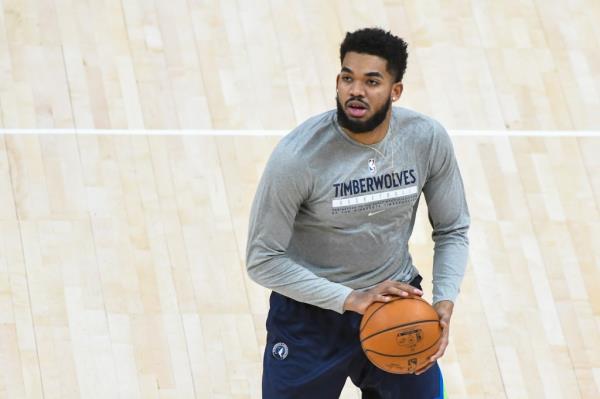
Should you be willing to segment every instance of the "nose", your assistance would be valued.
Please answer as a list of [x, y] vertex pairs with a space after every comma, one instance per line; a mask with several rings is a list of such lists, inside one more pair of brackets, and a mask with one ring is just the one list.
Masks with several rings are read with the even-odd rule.
[[351, 97], [364, 97], [365, 92], [363, 84], [357, 80], [354, 80], [351, 85], [349, 93]]

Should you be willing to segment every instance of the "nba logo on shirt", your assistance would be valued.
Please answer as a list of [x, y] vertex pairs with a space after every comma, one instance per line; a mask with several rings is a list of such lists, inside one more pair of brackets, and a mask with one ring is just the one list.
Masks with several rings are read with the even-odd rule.
[[377, 171], [377, 169], [375, 163], [375, 159], [369, 159], [368, 162], [368, 167], [371, 174], [375, 174]]

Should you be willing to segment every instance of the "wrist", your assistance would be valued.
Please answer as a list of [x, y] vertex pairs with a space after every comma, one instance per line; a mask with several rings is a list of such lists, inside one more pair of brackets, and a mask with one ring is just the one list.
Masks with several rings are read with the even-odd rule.
[[343, 310], [346, 311], [353, 311], [356, 295], [356, 291], [352, 290], [347, 296], [344, 302], [343, 306]]
[[454, 304], [452, 301], [448, 300], [442, 300], [433, 304], [434, 309], [441, 315], [445, 315], [448, 317], [452, 316]]

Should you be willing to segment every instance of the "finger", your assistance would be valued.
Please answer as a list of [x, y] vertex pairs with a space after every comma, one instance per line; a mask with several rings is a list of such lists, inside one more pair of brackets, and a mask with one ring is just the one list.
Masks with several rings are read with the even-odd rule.
[[443, 356], [448, 345], [449, 341], [447, 330], [443, 330], [442, 335], [440, 338], [440, 345], [437, 351], [430, 357], [430, 361], [435, 361]]
[[376, 294], [374, 298], [373, 297], [373, 302], [388, 302], [392, 300], [394, 298], [390, 296], [383, 294]]
[[432, 367], [433, 367], [434, 363], [435, 362], [429, 362], [428, 365], [423, 368], [419, 369], [416, 373], [415, 371], [415, 375], [420, 375], [424, 373]]
[[[407, 296], [409, 294], [420, 296], [424, 293], [419, 289], [410, 285], [410, 284], [388, 280], [380, 285], [381, 289], [385, 292], [388, 292], [395, 295]], [[403, 295], [403, 292], [408, 293]]]
[[390, 287], [385, 287], [385, 291], [384, 291], [386, 294], [398, 296], [405, 297], [409, 296], [410, 293], [404, 290], [394, 286], [388, 286]]
[[404, 290], [409, 293], [414, 295], [421, 296], [423, 295], [423, 291], [417, 288], [412, 286], [409, 284], [404, 284]]
[[440, 346], [436, 352], [428, 359], [432, 362], [433, 362], [437, 360], [443, 356], [448, 345], [448, 342], [446, 341], [442, 341], [440, 344]]

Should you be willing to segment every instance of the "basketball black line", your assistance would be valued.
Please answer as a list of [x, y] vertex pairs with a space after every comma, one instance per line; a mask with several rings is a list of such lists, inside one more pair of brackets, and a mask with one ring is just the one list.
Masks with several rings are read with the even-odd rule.
[[383, 302], [377, 309], [373, 311], [373, 312], [364, 322], [363, 324], [361, 321], [362, 326], [359, 331], [359, 333], [363, 331], [363, 330], [366, 326], [368, 322], [373, 316], [376, 312], [380, 310], [382, 307], [386, 305], [386, 303], [391, 303], [389, 302]]
[[436, 345], [439, 341], [441, 339], [441, 335], [432, 345], [418, 352], [413, 353], [404, 355], [398, 355], [386, 354], [378, 352], [373, 350], [367, 349], [364, 350], [365, 353], [370, 352], [381, 356], [392, 357], [404, 357], [415, 356], [420, 354], [430, 349]]
[[421, 320], [403, 324], [393, 326], [377, 332], [368, 336], [360, 340], [361, 343], [373, 337], [374, 336], [399, 328], [409, 326], [422, 323], [429, 323], [434, 322], [439, 323], [439, 320], [433, 319], [435, 320]]
[[[380, 307], [375, 310], [368, 318], [368, 319], [364, 321], [364, 325], [360, 328], [359, 333], [362, 332], [362, 331], [367, 324], [370, 319], [384, 306], [389, 303], [396, 302], [394, 301], [401, 300], [408, 300], [406, 299], [414, 300], [418, 300], [415, 298], [410, 298], [412, 297], [407, 298], [399, 297], [395, 297], [395, 298], [388, 302], [383, 302]], [[363, 324], [362, 321], [361, 324]]]

